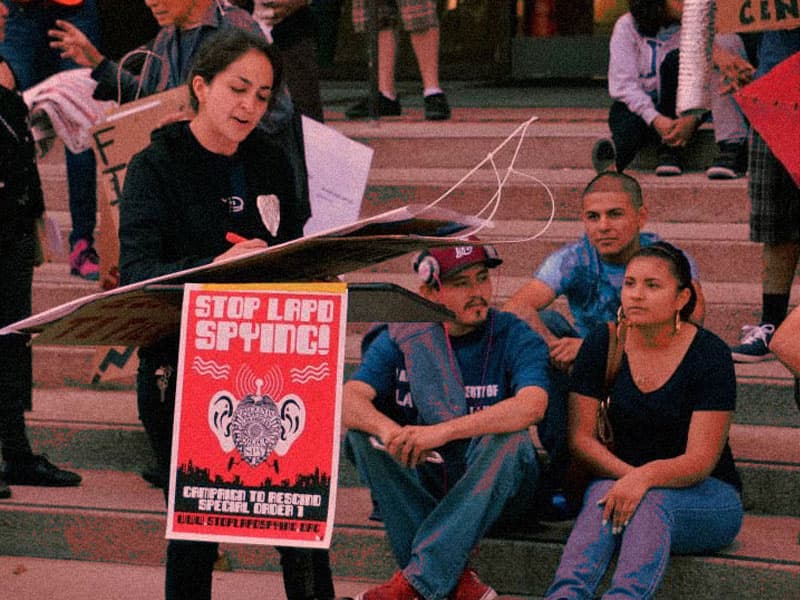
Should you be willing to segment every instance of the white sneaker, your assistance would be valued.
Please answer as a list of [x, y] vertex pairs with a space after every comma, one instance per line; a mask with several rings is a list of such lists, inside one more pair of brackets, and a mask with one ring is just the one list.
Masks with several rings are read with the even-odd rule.
[[746, 325], [742, 327], [740, 339], [740, 344], [731, 348], [732, 357], [735, 362], [746, 363], [751, 363], [774, 359], [774, 355], [769, 351], [769, 343], [776, 327], [768, 322], [760, 325]]

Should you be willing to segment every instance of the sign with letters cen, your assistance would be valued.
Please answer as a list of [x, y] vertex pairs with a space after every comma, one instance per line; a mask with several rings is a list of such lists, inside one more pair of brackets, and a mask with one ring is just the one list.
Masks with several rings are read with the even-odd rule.
[[800, 0], [716, 0], [716, 30], [721, 33], [736, 32], [753, 32], [769, 30], [790, 29], [800, 26]]
[[176, 539], [322, 548], [329, 548], [335, 514], [347, 298], [345, 283], [201, 285], [189, 283], [184, 290], [166, 537]]

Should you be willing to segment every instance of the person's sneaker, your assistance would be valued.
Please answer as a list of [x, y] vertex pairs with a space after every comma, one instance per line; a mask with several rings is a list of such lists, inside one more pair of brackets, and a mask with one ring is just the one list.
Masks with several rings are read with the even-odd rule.
[[79, 485], [82, 479], [80, 475], [61, 469], [49, 462], [45, 455], [35, 455], [28, 459], [19, 461], [6, 462], [4, 476], [6, 483], [13, 485], [27, 485], [53, 487], [66, 487]]
[[767, 360], [774, 357], [769, 349], [769, 343], [775, 330], [775, 326], [768, 323], [758, 325], [746, 325], [742, 327], [739, 345], [732, 347], [731, 350], [732, 357], [735, 362], [750, 363]]
[[[381, 93], [378, 93], [378, 116], [384, 117], [387, 116], [400, 116], [402, 111], [399, 99], [390, 99]], [[345, 115], [347, 119], [364, 119], [369, 117], [369, 107], [370, 97], [365, 97], [345, 111]]]
[[680, 159], [677, 153], [671, 150], [662, 150], [658, 153], [657, 164], [655, 171], [657, 176], [676, 176], [681, 175], [683, 171]]
[[76, 242], [69, 256], [72, 275], [76, 275], [88, 280], [97, 281], [99, 278], [99, 261], [97, 253], [87, 240], [81, 239]]
[[446, 97], [444, 93], [437, 93], [424, 97], [424, 114], [425, 120], [448, 120], [451, 116], [451, 111]]
[[607, 170], [615, 163], [616, 155], [615, 147], [612, 140], [604, 138], [597, 141], [594, 145], [592, 151], [592, 163], [593, 167], [598, 174]]
[[712, 164], [706, 171], [706, 176], [710, 179], [734, 179], [745, 175], [747, 168], [747, 146], [746, 142], [736, 143], [722, 142], [718, 144], [719, 152], [716, 158]]
[[450, 596], [450, 600], [492, 600], [498, 597], [497, 592], [492, 588], [480, 580], [477, 574], [474, 570], [467, 568], [462, 572], [455, 589]]
[[11, 489], [4, 480], [0, 477], [0, 499], [6, 499], [11, 497]]
[[425, 600], [411, 585], [405, 578], [401, 571], [397, 571], [389, 581], [381, 585], [356, 595], [355, 600]]

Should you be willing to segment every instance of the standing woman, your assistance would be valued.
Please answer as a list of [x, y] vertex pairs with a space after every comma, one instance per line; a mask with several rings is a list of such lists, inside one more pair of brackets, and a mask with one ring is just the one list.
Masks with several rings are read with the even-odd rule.
[[735, 374], [729, 349], [716, 335], [687, 321], [696, 301], [689, 265], [684, 253], [663, 241], [639, 250], [627, 265], [621, 296], [627, 332], [621, 366], [610, 388], [609, 414], [614, 436], [613, 452], [595, 437], [598, 404], [603, 395], [610, 332], [605, 326], [592, 332], [586, 339], [575, 362], [571, 384], [569, 444], [575, 457], [587, 463], [595, 478], [585, 494], [583, 506], [565, 548], [547, 599], [592, 598], [615, 552], [619, 554], [610, 587], [603, 597], [651, 598], [660, 584], [672, 553], [690, 554], [714, 551], [731, 544], [740, 529], [743, 513], [740, 497], [741, 484], [728, 443], [728, 433], [735, 406]]
[[[264, 131], [256, 127], [270, 105], [273, 91], [281, 85], [281, 67], [273, 48], [261, 37], [239, 29], [225, 28], [210, 38], [198, 52], [188, 77], [191, 103], [197, 114], [189, 121], [175, 122], [153, 132], [151, 144], [133, 158], [127, 172], [120, 209], [121, 283], [126, 284], [212, 262], [300, 237], [305, 220], [288, 209], [294, 198], [293, 178], [284, 154], [266, 141]], [[177, 334], [140, 350], [140, 367], [137, 382], [140, 416], [154, 446], [161, 469], [169, 467], [178, 347]], [[167, 547], [166, 599], [210, 599], [212, 567], [217, 557], [217, 544], [171, 540]], [[279, 199], [280, 221], [273, 234], [262, 221], [256, 202], [257, 196], [274, 194]], [[159, 373], [167, 385], [163, 396], [152, 373]], [[246, 240], [232, 244], [225, 238], [228, 231]]]
[[[28, 109], [19, 92], [16, 78], [8, 63], [0, 55], [0, 327], [30, 316], [32, 308], [32, 285], [36, 252], [35, 221], [42, 215], [44, 208], [43, 196], [35, 159], [35, 147], [29, 128]], [[0, 474], [0, 498], [10, 498], [11, 491], [7, 484], [51, 486], [76, 486], [82, 481], [80, 476], [52, 465], [44, 455], [34, 455], [26, 434], [24, 409], [31, 401], [32, 379], [32, 355], [28, 336], [13, 334], [0, 336], [0, 444], [5, 465]], [[9, 12], [5, 4], [0, 3], [0, 42], [3, 42], [5, 25]]]

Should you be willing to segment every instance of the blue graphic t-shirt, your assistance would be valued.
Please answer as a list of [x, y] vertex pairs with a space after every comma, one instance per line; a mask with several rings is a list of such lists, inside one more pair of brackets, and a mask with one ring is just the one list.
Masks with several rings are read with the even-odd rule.
[[[533, 276], [555, 291], [556, 296], [564, 295], [567, 299], [576, 330], [584, 338], [592, 328], [600, 324], [616, 319], [616, 314], [621, 302], [620, 294], [626, 265], [613, 264], [603, 261], [596, 249], [589, 241], [587, 236], [583, 235], [579, 241], [565, 246], [549, 255]], [[660, 240], [659, 236], [651, 232], [640, 232], [640, 244], [643, 248]], [[699, 280], [697, 267], [693, 259], [687, 255], [690, 264], [693, 281]]]
[[[490, 316], [484, 326], [467, 335], [450, 338], [452, 353], [458, 366], [465, 389], [466, 412], [471, 413], [513, 396], [522, 388], [535, 385], [549, 391], [548, 368], [548, 351], [543, 339], [524, 322], [511, 313], [490, 310]], [[376, 407], [396, 421], [403, 424], [417, 423], [417, 411], [410, 390], [404, 355], [385, 327], [363, 353], [361, 365], [352, 378], [367, 383], [377, 391]]]

